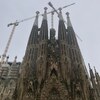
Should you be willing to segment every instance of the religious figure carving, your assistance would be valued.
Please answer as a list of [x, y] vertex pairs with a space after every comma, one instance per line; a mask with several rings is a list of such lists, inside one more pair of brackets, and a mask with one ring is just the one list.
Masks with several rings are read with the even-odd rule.
[[31, 81], [29, 81], [27, 90], [28, 96], [32, 96], [34, 91], [33, 88], [33, 82]]

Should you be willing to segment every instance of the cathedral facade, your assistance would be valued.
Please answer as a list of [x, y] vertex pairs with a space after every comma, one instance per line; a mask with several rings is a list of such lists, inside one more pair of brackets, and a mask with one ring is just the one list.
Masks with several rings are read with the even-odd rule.
[[[90, 78], [89, 76], [79, 47], [75, 34], [73, 27], [70, 20], [69, 14], [68, 12], [66, 13], [67, 17], [67, 26], [66, 28], [65, 22], [63, 18], [61, 10], [59, 11], [58, 16], [59, 20], [58, 25], [58, 38], [55, 37], [56, 31], [53, 27], [50, 29], [48, 29], [47, 13], [47, 9], [46, 7], [44, 13], [42, 23], [40, 29], [38, 26], [38, 18], [39, 13], [38, 11], [31, 31], [31, 32], [27, 46], [25, 55], [23, 61], [21, 65], [21, 73], [19, 78], [17, 82], [17, 84], [11, 99], [9, 100], [100, 100], [100, 78], [99, 74], [98, 74], [95, 69], [95, 76], [89, 64], [90, 74]], [[48, 35], [48, 34], [50, 33], [50, 39]]]

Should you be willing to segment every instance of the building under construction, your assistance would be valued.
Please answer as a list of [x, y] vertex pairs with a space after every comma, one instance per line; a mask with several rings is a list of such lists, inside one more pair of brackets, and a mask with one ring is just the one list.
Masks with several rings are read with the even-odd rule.
[[[89, 63], [89, 70], [90, 74], [89, 75], [86, 67], [84, 63], [83, 57], [80, 50], [76, 37], [70, 18], [68, 11], [66, 14], [67, 18], [67, 27], [65, 21], [62, 14], [62, 10], [60, 7], [59, 11], [55, 9], [51, 3], [48, 4], [53, 8], [53, 11], [51, 12], [52, 16], [52, 23], [51, 28], [48, 28], [48, 22], [47, 17], [48, 11], [47, 13], [47, 8], [45, 7], [42, 21], [41, 26], [42, 27], [38, 27], [38, 24], [39, 12], [36, 13], [35, 21], [34, 22], [30, 35], [28, 43], [27, 42], [26, 52], [23, 60], [21, 64], [16, 61], [16, 56], [15, 59], [11, 64], [8, 60], [5, 62], [1, 62], [0, 69], [1, 67], [0, 76], [0, 100], [100, 100], [100, 77], [98, 73], [94, 67], [94, 73], [92, 69], [91, 68]], [[55, 28], [53, 26], [53, 16], [54, 12], [58, 14], [58, 32], [57, 34]], [[48, 35], [50, 31], [50, 39]], [[58, 37], [57, 38], [55, 37], [56, 33]]]

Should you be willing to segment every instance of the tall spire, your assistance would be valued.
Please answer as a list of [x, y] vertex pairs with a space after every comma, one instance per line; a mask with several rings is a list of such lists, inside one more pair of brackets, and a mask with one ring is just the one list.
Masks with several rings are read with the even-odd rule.
[[43, 18], [40, 30], [40, 34], [39, 38], [40, 36], [40, 41], [43, 40], [47, 40], [48, 38], [48, 29], [47, 16], [47, 7], [45, 7], [44, 10]]
[[36, 14], [36, 18], [34, 22], [34, 25], [32, 26], [38, 26], [38, 17], [39, 11], [37, 11]]
[[96, 70], [95, 66], [94, 69], [96, 78], [97, 82], [98, 80], [100, 85], [100, 77], [97, 71]]
[[39, 84], [39, 86], [44, 78], [45, 78], [46, 70], [47, 64], [46, 66], [47, 62], [46, 60], [47, 58], [47, 52], [48, 38], [48, 29], [47, 14], [47, 7], [45, 7], [44, 10], [43, 18], [42, 23], [40, 29], [39, 40], [39, 44], [38, 48], [39, 50], [38, 57], [36, 63], [37, 61], [37, 70], [36, 68], [37, 72], [35, 73], [37, 73], [37, 77]]
[[62, 10], [61, 12], [62, 8], [59, 8], [59, 15], [58, 13], [59, 20], [62, 20], [63, 22]]
[[69, 12], [66, 13], [67, 17], [67, 27], [72, 27], [71, 20], [70, 22]]
[[61, 10], [63, 9], [59, 8], [59, 15], [58, 13], [59, 20], [58, 33], [58, 39], [61, 40], [65, 40], [66, 42], [66, 28], [64, 22], [63, 16], [62, 15], [62, 11]]
[[61, 68], [62, 78], [65, 80], [69, 81], [70, 71], [70, 62], [68, 58], [68, 54], [67, 50], [68, 52], [67, 47], [67, 39], [66, 34], [67, 36], [66, 32], [67, 33], [64, 21], [62, 14], [62, 11], [61, 10], [63, 9], [59, 8], [59, 15], [58, 13], [59, 20], [58, 33], [58, 40], [59, 46], [60, 56], [60, 60], [61, 66], [64, 66], [62, 67]]
[[97, 87], [95, 77], [93, 71], [90, 66], [90, 64], [87, 65], [89, 65], [90, 75], [91, 80], [93, 87], [96, 100], [98, 100]]
[[44, 10], [43, 20], [47, 20], [47, 9], [49, 8], [46, 7], [44, 8], [45, 12]]
[[94, 80], [95, 77], [92, 69], [91, 68], [90, 64], [88, 64], [90, 72], [91, 78], [93, 78]]
[[[19, 99], [17, 100], [27, 100], [25, 99], [21, 99], [23, 98], [22, 95], [22, 93], [24, 97], [25, 93], [29, 94], [28, 93], [29, 88], [28, 86], [32, 85], [33, 81], [33, 79], [34, 81], [36, 77], [36, 73], [37, 63], [36, 63], [38, 51], [39, 51], [38, 48], [38, 29], [39, 31], [38, 26], [38, 17], [39, 13], [37, 10], [36, 15], [36, 17], [31, 31], [27, 46], [24, 58], [22, 64], [21, 69], [22, 67], [22, 72], [20, 76], [21, 78], [20, 83], [21, 81], [21, 85], [19, 82], [20, 86], [18, 88], [19, 92], [18, 93], [19, 97], [18, 97]], [[27, 81], [25, 84], [25, 80]]]
[[67, 42], [70, 47], [69, 50], [70, 48], [69, 53], [71, 59], [78, 62], [78, 63], [82, 63], [83, 61], [82, 57], [78, 44], [75, 33], [70, 20], [69, 13], [69, 12], [66, 13], [67, 17]]
[[69, 13], [69, 12], [66, 13], [67, 17], [67, 32], [68, 30], [67, 39], [68, 37], [67, 41], [68, 39], [68, 44], [78, 47], [78, 45], [75, 33], [70, 20]]
[[[31, 67], [30, 72], [29, 74], [28, 72], [28, 76], [30, 74], [33, 74], [33, 70], [35, 70], [36, 65], [35, 67], [36, 62], [35, 61], [37, 57], [37, 50], [38, 52], [36, 44], [37, 46], [38, 43], [38, 19], [39, 11], [36, 12], [36, 17], [31, 31], [29, 39], [27, 46], [26, 53], [25, 54], [24, 61], [22, 62], [26, 62], [27, 65], [25, 66], [30, 66]], [[33, 55], [35, 56], [31, 56], [31, 54]], [[35, 62], [32, 62], [33, 61]], [[25, 70], [26, 70], [26, 69], [25, 68]]]
[[38, 19], [39, 11], [36, 12], [36, 17], [33, 25], [29, 39], [27, 47], [28, 46], [30, 46], [32, 44], [36, 44], [38, 41]]

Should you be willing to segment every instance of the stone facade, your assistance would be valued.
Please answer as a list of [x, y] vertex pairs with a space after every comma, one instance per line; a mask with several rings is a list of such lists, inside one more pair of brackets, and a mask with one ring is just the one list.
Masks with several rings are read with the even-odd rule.
[[85, 65], [83, 59], [81, 52], [78, 45], [74, 30], [71, 23], [69, 15], [69, 13], [67, 13], [67, 29], [66, 27], [63, 18], [61, 10], [58, 15], [59, 19], [58, 32], [58, 39], [55, 38], [56, 30], [53, 28], [50, 29], [50, 40], [48, 37], [48, 29], [47, 12], [47, 8], [45, 8], [42, 23], [40, 28], [38, 28], [38, 15], [39, 13], [37, 12], [36, 18], [31, 32], [28, 43], [25, 56], [21, 66], [22, 66], [22, 70], [19, 81], [18, 82], [15, 93], [14, 92], [13, 100], [100, 100], [100, 78], [99, 74], [95, 71], [95, 77], [91, 67], [90, 69], [90, 73], [91, 79], [90, 79]]
[[[69, 13], [67, 13], [67, 28], [65, 25], [62, 14], [61, 9], [58, 15], [59, 20], [58, 31], [58, 36], [57, 40], [55, 36], [56, 32], [53, 26], [50, 30], [50, 37], [49, 39], [48, 32], [47, 9], [47, 8], [46, 7], [44, 13], [42, 23], [40, 28], [38, 28], [38, 17], [39, 12], [37, 12], [36, 18], [34, 23], [32, 29], [27, 46], [25, 55], [23, 61], [21, 65], [21, 72], [20, 77], [17, 82], [17, 85], [15, 85], [14, 80], [10, 81], [13, 82], [6, 85], [11, 85], [7, 87], [14, 87], [13, 95], [9, 96], [10, 94], [8, 91], [5, 97], [11, 97], [13, 97], [6, 100], [100, 100], [100, 77], [95, 68], [95, 76], [89, 64], [90, 74], [90, 78], [89, 76], [80, 50], [79, 47], [75, 34], [73, 27], [70, 20]], [[7, 71], [7, 68], [3, 68], [6, 70], [4, 74], [2, 75], [6, 75]], [[1, 88], [4, 84], [2, 81]], [[2, 98], [2, 95], [5, 95], [4, 91], [1, 96]], [[0, 99], [1, 100], [5, 100], [5, 98], [4, 99]]]

